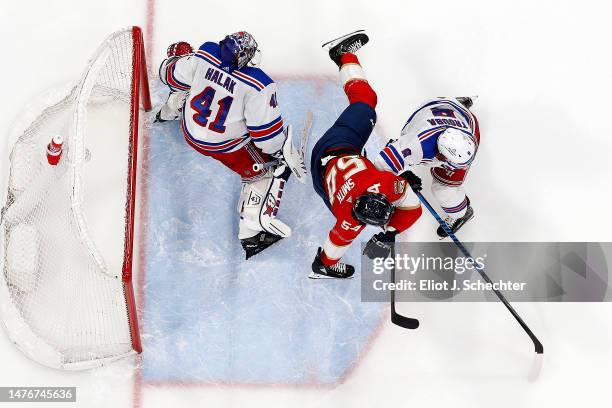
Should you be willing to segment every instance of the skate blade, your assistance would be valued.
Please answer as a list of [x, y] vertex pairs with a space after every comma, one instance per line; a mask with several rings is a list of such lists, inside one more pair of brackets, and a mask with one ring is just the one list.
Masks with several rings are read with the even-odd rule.
[[334, 46], [338, 42], [346, 38], [355, 34], [361, 33], [365, 33], [365, 30], [358, 30], [353, 32], [352, 32], [339, 37], [334, 39], [327, 42], [322, 45], [322, 48], [330, 48]]
[[[472, 215], [458, 230], [454, 232], [454, 235], [464, 227], [467, 223], [475, 218], [475, 215]], [[447, 235], [443, 237], [439, 237], [438, 235], [439, 242], [440, 241], [450, 237]]]
[[266, 243], [255, 248], [249, 248], [247, 249], [243, 248], [245, 251], [245, 259], [248, 260], [254, 256], [260, 253], [282, 239], [282, 237], [278, 236], [277, 237], [269, 242]]
[[330, 276], [329, 275], [319, 274], [314, 272], [310, 272], [308, 278], [313, 279], [351, 279], [354, 277], [352, 276], [346, 278], [342, 278]]

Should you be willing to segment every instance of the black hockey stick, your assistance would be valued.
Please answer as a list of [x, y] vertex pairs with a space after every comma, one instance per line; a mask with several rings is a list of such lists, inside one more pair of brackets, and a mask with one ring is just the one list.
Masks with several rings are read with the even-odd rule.
[[[534, 345], [536, 354], [543, 354], [543, 345], [538, 339], [512, 306], [499, 290], [495, 289], [492, 289], [498, 298], [510, 312], [523, 329], [531, 339]], [[449, 226], [439, 215], [433, 208], [426, 199], [419, 191], [414, 191], [420, 200], [435, 218], [444, 230], [466, 257], [473, 260], [472, 256], [464, 245], [457, 238]], [[485, 282], [492, 284], [491, 280], [482, 268], [475, 267], [475, 269], [480, 275]]]
[[[391, 322], [401, 327], [408, 329], [417, 329], [419, 326], [419, 320], [412, 318], [407, 317], [397, 313], [395, 305], [395, 291], [394, 288], [391, 292]], [[395, 283], [395, 263], [391, 271], [391, 283]], [[395, 251], [392, 247], [391, 256], [395, 259]]]

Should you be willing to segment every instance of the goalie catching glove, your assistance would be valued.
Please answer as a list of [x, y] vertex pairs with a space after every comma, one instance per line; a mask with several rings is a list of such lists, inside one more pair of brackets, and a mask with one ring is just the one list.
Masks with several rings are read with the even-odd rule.
[[193, 47], [188, 43], [184, 41], [180, 41], [171, 44], [167, 49], [167, 57], [169, 58], [174, 57], [178, 57], [193, 53]]

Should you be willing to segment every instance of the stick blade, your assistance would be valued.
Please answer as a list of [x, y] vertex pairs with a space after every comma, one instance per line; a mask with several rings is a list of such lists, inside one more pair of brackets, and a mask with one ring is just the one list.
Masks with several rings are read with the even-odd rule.
[[542, 343], [536, 338], [534, 341], [535, 346], [535, 350], [537, 354], [543, 354], [543, 352], [544, 352]]
[[399, 314], [395, 312], [391, 312], [391, 321], [392, 323], [404, 328], [409, 329], [416, 329], [418, 328], [420, 323], [417, 319], [407, 317]]

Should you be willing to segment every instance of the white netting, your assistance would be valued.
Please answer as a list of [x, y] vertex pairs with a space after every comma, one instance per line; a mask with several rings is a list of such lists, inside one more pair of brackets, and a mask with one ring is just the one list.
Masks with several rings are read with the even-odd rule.
[[[2, 262], [2, 279], [0, 283], [0, 310], [5, 328], [15, 344], [33, 359], [49, 366], [68, 369], [87, 368], [131, 354], [133, 350], [128, 308], [122, 281], [122, 271], [125, 255], [127, 211], [131, 201], [128, 193], [129, 165], [132, 152], [130, 133], [132, 122], [133, 30], [129, 28], [111, 35], [95, 54], [80, 82], [71, 91], [43, 100], [36, 116], [32, 117], [32, 107], [27, 115], [28, 124], [11, 136], [15, 142], [9, 146], [9, 173], [0, 228], [0, 254]], [[58, 166], [50, 166], [46, 159], [46, 146], [56, 133], [64, 137], [64, 153]]]

